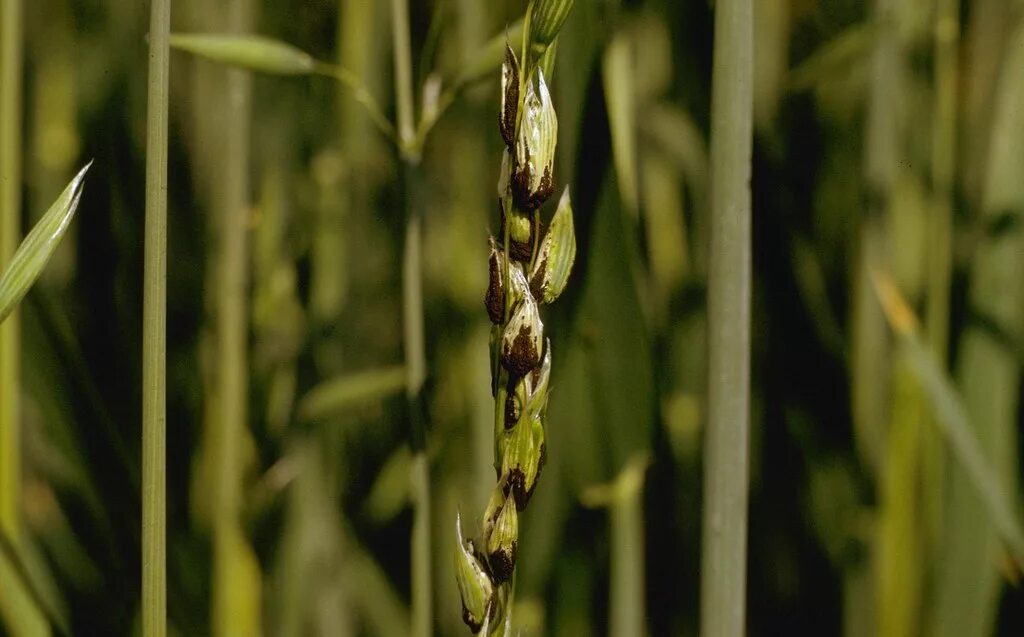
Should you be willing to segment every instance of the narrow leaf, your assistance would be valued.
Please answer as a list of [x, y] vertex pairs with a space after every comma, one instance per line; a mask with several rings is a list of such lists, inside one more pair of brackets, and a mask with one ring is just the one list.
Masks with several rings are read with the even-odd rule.
[[[0, 595], [0, 617], [15, 634], [34, 635], [48, 635], [50, 631], [47, 625], [51, 624], [63, 634], [70, 634], [66, 610], [55, 589], [52, 582], [39, 577], [38, 568], [32, 568], [23, 549], [16, 546], [6, 534], [0, 531], [0, 590], [4, 591], [4, 595]], [[9, 600], [3, 599], [9, 591]]]
[[325, 381], [312, 389], [304, 396], [299, 405], [298, 412], [300, 420], [309, 421], [316, 420], [350, 411], [382, 399], [399, 392], [406, 386], [405, 366], [393, 366]]
[[530, 27], [530, 34], [531, 46], [538, 46], [545, 47], [551, 44], [557, 37], [574, 4], [574, 0], [538, 0], [532, 8]]
[[[971, 474], [953, 465], [946, 474], [946, 508], [957, 513], [945, 517], [942, 549], [936, 560], [933, 613], [925, 632], [940, 637], [997, 633], [996, 623], [1003, 593], [999, 570], [991, 557], [997, 554], [998, 522], [984, 519], [989, 502], [977, 494]], [[969, 90], [973, 96], [986, 92], [984, 111], [974, 106], [963, 130], [972, 167], [985, 167], [973, 171], [972, 198], [978, 202], [976, 220], [984, 227], [992, 228], [1007, 210], [1024, 210], [1024, 147], [1018, 142], [1024, 135], [1024, 76], [1019, 72], [1024, 64], [1024, 23], [1016, 22], [1002, 37], [980, 36], [999, 64], [992, 68], [984, 90], [974, 83]], [[985, 467], [998, 477], [1000, 487], [1011, 497], [1018, 498], [1020, 461], [1019, 432], [1021, 364], [1005, 344], [969, 323], [959, 337], [955, 354], [955, 376], [966, 413], [975, 427], [971, 430], [984, 454]], [[1024, 326], [1024, 286], [1020, 286], [1020, 274], [1024, 266], [1024, 232], [1010, 232], [978, 242], [970, 260], [965, 303], [970, 313], [1015, 331]]]
[[0, 277], [0, 324], [4, 321], [22, 299], [41, 273], [58, 245], [75, 213], [81, 194], [85, 174], [91, 165], [90, 161], [73, 179], [20, 245], [14, 256]]
[[868, 59], [868, 53], [874, 42], [874, 32], [872, 27], [865, 23], [857, 23], [835, 36], [819, 49], [803, 60], [791, 70], [789, 78], [789, 88], [794, 92], [813, 88], [819, 84], [850, 75], [852, 67]]
[[49, 626], [45, 616], [24, 579], [10, 560], [8, 553], [0, 552], [0, 588], [3, 592], [0, 596], [0, 617], [4, 626], [14, 634], [32, 636], [49, 634]]
[[219, 63], [271, 74], [291, 75], [312, 74], [317, 62], [305, 52], [289, 44], [277, 40], [255, 35], [205, 34], [180, 33], [170, 35], [169, 40], [170, 46]]
[[1018, 566], [1024, 565], [1024, 531], [1016, 517], [1009, 497], [981, 447], [963, 402], [953, 383], [937, 362], [928, 347], [919, 336], [917, 319], [891, 280], [885, 275], [875, 272], [873, 282], [889, 323], [900, 339], [900, 343], [911, 367], [931, 403], [936, 422], [950, 447], [953, 456], [963, 469], [987, 511], [995, 530]]
[[375, 523], [382, 524], [392, 519], [409, 501], [410, 490], [409, 479], [412, 458], [408, 447], [404, 446], [394, 452], [387, 460], [376, 476], [365, 504], [364, 509], [369, 519]]
[[613, 37], [604, 51], [602, 69], [603, 81], [611, 135], [613, 159], [621, 197], [627, 211], [634, 216], [638, 213], [638, 180], [634, 93], [633, 77], [636, 72], [633, 63], [629, 40], [625, 33], [620, 32]]

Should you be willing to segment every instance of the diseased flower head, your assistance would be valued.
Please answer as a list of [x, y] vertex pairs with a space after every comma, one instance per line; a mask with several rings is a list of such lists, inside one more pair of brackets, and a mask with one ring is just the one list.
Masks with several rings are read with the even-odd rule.
[[501, 215], [502, 231], [507, 226], [509, 232], [510, 246], [510, 253], [513, 260], [525, 263], [529, 261], [532, 255], [533, 243], [537, 229], [534, 222], [529, 215], [517, 208], [510, 199], [502, 200]]
[[501, 324], [496, 324], [491, 327], [489, 338], [489, 365], [491, 372], [491, 389], [492, 397], [496, 397], [498, 392], [500, 376], [503, 372], [500, 367], [499, 362], [500, 355], [499, 353], [503, 330]]
[[501, 135], [509, 149], [514, 148], [515, 138], [515, 129], [519, 103], [519, 79], [520, 70], [518, 61], [511, 47], [506, 44], [505, 59], [502, 65], [501, 88], [501, 103], [499, 117], [499, 128]]
[[550, 196], [554, 189], [554, 160], [557, 141], [557, 118], [542, 70], [537, 68], [536, 75], [537, 86], [535, 90], [533, 78], [527, 83], [519, 131], [516, 139], [511, 181], [511, 187], [516, 206], [525, 211], [531, 211], [537, 208]]
[[518, 513], [515, 503], [506, 498], [502, 503], [497, 515], [489, 529], [487, 537], [487, 546], [488, 560], [494, 580], [498, 584], [502, 583], [510, 577], [515, 566], [518, 540]]
[[526, 414], [533, 418], [538, 417], [546, 409], [551, 366], [551, 348], [550, 339], [545, 339], [544, 355], [540, 366], [536, 367], [526, 378], [529, 382], [526, 386], [527, 390], [527, 395], [524, 402]]
[[514, 501], [517, 508], [521, 511], [525, 509], [535, 489], [544, 460], [546, 439], [543, 421], [543, 409], [541, 414], [535, 415], [524, 414], [511, 430], [503, 435], [501, 472], [506, 478], [506, 494], [509, 499]]
[[536, 302], [531, 294], [527, 293], [518, 304], [502, 334], [501, 359], [506, 369], [516, 376], [522, 376], [533, 370], [539, 364], [543, 341], [543, 326]]
[[492, 323], [496, 325], [501, 324], [504, 318], [504, 254], [497, 246], [494, 237], [489, 237], [490, 252], [489, 259], [489, 281], [484, 301], [485, 307]]
[[538, 302], [548, 304], [557, 299], [563, 291], [568, 281], [576, 255], [576, 245], [571, 202], [568, 187], [564, 191], [554, 216], [539, 249], [533, 271], [530, 276], [530, 287]]
[[506, 264], [504, 251], [498, 247], [495, 239], [490, 236], [489, 241], [490, 252], [489, 261], [489, 282], [484, 301], [489, 317], [494, 325], [500, 325], [504, 322], [505, 299], [504, 280], [506, 265], [511, 279], [511, 295], [510, 304], [515, 305], [530, 294], [529, 285], [522, 267], [519, 263]]
[[546, 411], [551, 363], [550, 344], [546, 343], [544, 361], [531, 372], [515, 381], [515, 388], [510, 388], [508, 401], [512, 402], [513, 406], [506, 405], [505, 430], [499, 437], [500, 476], [503, 482], [505, 495], [513, 499], [520, 512], [525, 509], [533, 493], [544, 461], [545, 445], [544, 422]]
[[455, 529], [456, 533], [455, 574], [463, 605], [463, 619], [473, 633], [478, 633], [488, 614], [494, 611], [494, 587], [484, 565], [476, 553], [472, 540], [464, 539], [461, 526], [461, 513], [457, 512]]
[[546, 419], [552, 360], [551, 343], [546, 339], [538, 305], [555, 301], [564, 290], [575, 259], [576, 246], [570, 197], [566, 188], [544, 237], [539, 208], [554, 191], [554, 160], [559, 127], [545, 77], [553, 66], [558, 32], [573, 4], [573, 0], [531, 0], [527, 21], [527, 38], [519, 59], [507, 43], [501, 77], [501, 102], [498, 116], [499, 130], [505, 144], [497, 186], [497, 195], [502, 239], [489, 238], [489, 280], [484, 302], [490, 320], [491, 390], [496, 402], [494, 449], [494, 465], [498, 480], [483, 516], [482, 551], [462, 538], [459, 516], [456, 521], [457, 540], [456, 569], [466, 623], [475, 634], [501, 622], [509, 600], [509, 581], [514, 572], [518, 545], [518, 514], [526, 508], [539, 479], [546, 458]]

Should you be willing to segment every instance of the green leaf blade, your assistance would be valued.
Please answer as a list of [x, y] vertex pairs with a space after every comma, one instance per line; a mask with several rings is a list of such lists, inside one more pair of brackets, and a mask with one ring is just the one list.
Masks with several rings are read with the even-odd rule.
[[82, 191], [85, 175], [93, 162], [89, 162], [71, 181], [62, 193], [26, 237], [0, 277], [0, 324], [7, 318], [41, 274], [67, 229], [76, 211]]
[[406, 375], [405, 366], [397, 365], [344, 376], [325, 381], [311, 389], [301, 400], [298, 407], [298, 416], [300, 420], [309, 422], [344, 414], [379, 401], [404, 389], [406, 384]]
[[178, 33], [169, 35], [169, 42], [171, 47], [214, 62], [258, 72], [281, 75], [302, 75], [311, 74], [315, 71], [317, 63], [312, 56], [294, 46], [281, 41], [256, 35], [205, 34], [195, 33]]

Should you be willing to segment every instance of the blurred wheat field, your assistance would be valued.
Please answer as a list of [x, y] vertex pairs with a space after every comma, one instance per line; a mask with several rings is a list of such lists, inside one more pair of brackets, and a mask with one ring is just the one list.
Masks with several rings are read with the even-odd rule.
[[[1024, 359], [1024, 7], [1014, 0], [428, 0], [417, 2], [202, 0], [0, 0], [0, 635], [468, 635], [452, 558], [460, 547], [454, 521], [478, 538], [503, 470], [498, 453], [507, 389], [496, 384], [488, 308], [490, 235], [502, 242], [502, 68], [506, 47], [544, 72], [557, 120], [553, 197], [538, 208], [541, 230], [550, 227], [563, 189], [570, 188], [575, 260], [559, 301], [539, 310], [552, 356], [542, 473], [518, 519], [515, 569], [499, 635], [1015, 635], [1024, 633], [1021, 365]], [[565, 10], [554, 40], [538, 45], [536, 19]]]

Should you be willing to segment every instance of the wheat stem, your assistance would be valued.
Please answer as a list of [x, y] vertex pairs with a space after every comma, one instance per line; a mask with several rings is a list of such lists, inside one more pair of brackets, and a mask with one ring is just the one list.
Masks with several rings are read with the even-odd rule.
[[151, 8], [146, 161], [146, 196], [143, 332], [143, 368], [142, 391], [143, 414], [142, 613], [143, 633], [145, 637], [164, 637], [166, 630], [166, 528], [165, 377], [166, 292], [167, 170], [168, 38], [170, 18], [170, 0], [152, 0]]
[[[9, 263], [17, 248], [20, 234], [21, 185], [22, 13], [21, 0], [1, 0], [0, 5], [0, 113], [0, 266]], [[19, 374], [20, 358], [18, 314], [14, 311], [0, 326], [0, 529], [15, 542], [18, 537], [18, 505], [20, 489], [20, 440], [18, 419], [20, 384]]]
[[405, 0], [391, 0], [397, 124], [403, 166], [403, 178], [406, 219], [402, 285], [404, 342], [407, 379], [407, 395], [413, 427], [414, 456], [410, 478], [413, 486], [414, 517], [411, 541], [412, 615], [412, 635], [426, 637], [432, 633], [432, 586], [430, 562], [431, 550], [429, 460], [426, 453], [425, 428], [422, 418], [420, 396], [426, 372], [422, 286], [422, 220], [414, 189], [419, 156], [409, 152], [415, 134], [408, 8]]
[[751, 167], [752, 129], [752, 0], [720, 0], [716, 4], [715, 19], [711, 135], [711, 222], [708, 307], [709, 325], [709, 413], [706, 433], [701, 606], [701, 633], [707, 637], [723, 636], [732, 637], [744, 634], [748, 482], [750, 297], [751, 275], [751, 211], [749, 183]]
[[[249, 331], [247, 294], [249, 233], [249, 173], [250, 75], [243, 70], [227, 69], [226, 74], [226, 106], [232, 114], [225, 119], [224, 141], [225, 149], [224, 174], [216, 213], [221, 216], [219, 239], [216, 349], [218, 367], [216, 460], [216, 509], [214, 513], [214, 551], [212, 624], [215, 634], [226, 635], [245, 632], [246, 620], [244, 592], [256, 588], [238, 580], [244, 577], [244, 552], [233, 537], [240, 534], [243, 470], [241, 457], [247, 423], [248, 387], [247, 339]], [[238, 33], [248, 32], [252, 9], [249, 0], [234, 0], [227, 6], [229, 30]]]

